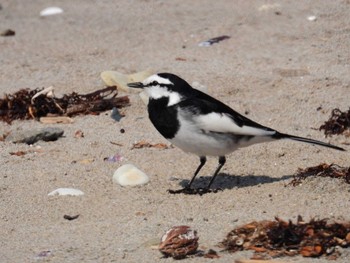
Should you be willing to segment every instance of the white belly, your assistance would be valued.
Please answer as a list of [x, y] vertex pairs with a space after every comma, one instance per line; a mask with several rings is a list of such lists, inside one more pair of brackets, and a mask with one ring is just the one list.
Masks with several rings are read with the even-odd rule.
[[226, 133], [208, 132], [198, 129], [194, 124], [189, 121], [182, 120], [182, 125], [177, 133], [174, 138], [168, 140], [173, 144], [181, 149], [186, 152], [190, 152], [199, 156], [224, 156], [240, 148], [245, 147], [257, 143], [273, 140], [269, 137], [262, 136], [250, 137], [245, 137], [241, 135], [237, 135], [230, 133]]

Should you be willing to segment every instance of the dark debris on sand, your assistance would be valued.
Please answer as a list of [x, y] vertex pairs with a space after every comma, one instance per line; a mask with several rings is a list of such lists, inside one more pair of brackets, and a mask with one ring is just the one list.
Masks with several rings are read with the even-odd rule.
[[350, 107], [347, 112], [343, 112], [337, 108], [336, 108], [332, 110], [331, 118], [318, 128], [320, 129], [318, 130], [324, 130], [326, 137], [329, 136], [343, 134], [347, 136], [350, 136]]
[[343, 181], [349, 184], [350, 184], [350, 167], [343, 167], [336, 164], [329, 164], [323, 163], [316, 166], [302, 169], [300, 167], [295, 175], [293, 175], [293, 179], [288, 185], [296, 186], [301, 184], [303, 180], [307, 178], [312, 176], [316, 177], [328, 177], [340, 179], [345, 180]]
[[32, 99], [34, 95], [43, 90], [39, 88], [33, 90], [27, 89], [22, 89], [12, 94], [5, 94], [3, 98], [0, 101], [0, 120], [10, 124], [13, 120], [34, 119], [50, 115], [53, 116], [74, 116], [80, 114], [97, 114], [106, 110], [110, 110], [114, 107], [120, 108], [129, 105], [129, 99], [127, 96], [119, 97], [115, 97], [118, 93], [116, 87], [109, 87], [87, 94], [79, 94], [75, 92], [64, 95], [60, 98], [53, 97], [42, 94], [36, 97], [35, 100]]
[[221, 242], [219, 246], [230, 252], [234, 252], [244, 250], [251, 250], [255, 251], [253, 258], [258, 258], [265, 259], [269, 257], [292, 256], [301, 255], [305, 257], [316, 257], [325, 256], [329, 259], [336, 259], [340, 254], [340, 247], [345, 248], [350, 246], [350, 222], [330, 222], [326, 219], [317, 220], [313, 219], [308, 222], [303, 221], [302, 217], [298, 216], [297, 222], [285, 221], [276, 217], [274, 221], [265, 220], [258, 222], [255, 221], [237, 228], [228, 233], [227, 237]]

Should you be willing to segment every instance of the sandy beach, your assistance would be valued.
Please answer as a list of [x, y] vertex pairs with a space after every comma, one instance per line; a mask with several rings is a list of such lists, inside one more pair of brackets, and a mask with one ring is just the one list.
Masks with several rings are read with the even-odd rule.
[[[350, 2], [345, 0], [327, 1], [211, 1], [155, 0], [109, 1], [77, 0], [35, 1], [1, 0], [0, 30], [13, 29], [15, 36], [0, 36], [0, 98], [24, 88], [34, 89], [53, 86], [57, 97], [74, 92], [84, 94], [106, 87], [100, 77], [101, 72], [111, 70], [129, 74], [149, 69], [153, 72], [170, 72], [180, 76], [191, 84], [196, 82], [205, 87], [208, 93], [255, 121], [282, 132], [324, 141], [345, 148], [346, 152], [286, 140], [256, 145], [236, 151], [227, 156], [227, 162], [213, 185], [224, 190], [204, 195], [170, 195], [167, 190], [185, 187], [199, 163], [198, 157], [186, 153], [175, 147], [164, 149], [150, 148], [132, 149], [133, 144], [141, 141], [171, 145], [156, 130], [149, 120], [146, 107], [136, 92], [128, 93], [120, 91], [119, 96], [129, 96], [130, 105], [120, 110], [125, 116], [118, 122], [111, 118], [110, 110], [97, 115], [75, 116], [72, 124], [43, 124], [36, 120], [16, 120], [11, 125], [1, 122], [0, 134], [46, 127], [58, 127], [64, 129], [64, 136], [55, 141], [48, 142], [40, 141], [32, 145], [0, 141], [0, 262], [174, 262], [173, 258], [164, 258], [155, 246], [168, 228], [178, 225], [187, 225], [198, 231], [200, 251], [215, 249], [221, 258], [187, 257], [182, 262], [231, 262], [252, 257], [253, 251], [232, 253], [224, 252], [217, 246], [233, 228], [253, 221], [272, 220], [277, 216], [283, 219], [296, 221], [299, 214], [306, 220], [314, 218], [328, 218], [332, 220], [350, 220], [350, 185], [333, 178], [309, 178], [296, 187], [288, 185], [299, 168], [305, 168], [325, 163], [349, 167], [349, 137], [338, 135], [326, 138], [319, 128], [330, 116], [333, 109], [348, 110], [350, 93], [349, 22]], [[122, 187], [112, 182], [113, 173], [119, 167], [128, 163], [133, 164], [149, 176], [150, 183], [134, 187]], [[210, 158], [195, 182], [197, 188], [207, 184], [217, 165], [217, 158]], [[85, 193], [81, 196], [47, 196], [53, 190], [64, 187], [79, 189]], [[284, 262], [317, 263], [330, 262], [325, 258], [305, 258], [298, 256], [275, 259]], [[52, 5], [64, 9], [62, 14], [40, 17], [40, 11]], [[203, 41], [223, 35], [231, 37], [207, 47], [198, 46]], [[335, 262], [348, 263], [350, 256], [350, 249], [343, 249]], [[114, 155], [120, 156], [121, 160], [110, 162], [103, 160]], [[74, 220], [66, 220], [63, 215], [80, 216]], [[18, 151], [27, 152], [20, 157], [9, 153]], [[84, 132], [84, 137], [74, 137], [77, 130]]]

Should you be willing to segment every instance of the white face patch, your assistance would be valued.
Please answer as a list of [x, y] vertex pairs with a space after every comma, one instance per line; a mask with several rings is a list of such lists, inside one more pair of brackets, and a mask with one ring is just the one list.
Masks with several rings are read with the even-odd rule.
[[174, 85], [174, 83], [172, 83], [169, 79], [160, 77], [159, 75], [155, 74], [151, 76], [144, 80], [143, 83], [145, 85], [147, 85], [155, 81], [160, 84], [169, 85]]
[[169, 98], [169, 101], [167, 106], [171, 106], [180, 102], [181, 100], [181, 98], [180, 94], [176, 92], [170, 91], [165, 87], [161, 87], [158, 85], [156, 86], [150, 86], [145, 88], [145, 90], [151, 99], [159, 99], [163, 97], [165, 97]]
[[[169, 79], [160, 77], [156, 74], [155, 74], [143, 81], [143, 84], [148, 87], [143, 88], [151, 99], [159, 99], [163, 97], [169, 98], [169, 101], [167, 106], [171, 106], [180, 102], [181, 101], [181, 97], [179, 93], [173, 91], [169, 91], [166, 87], [160, 85], [166, 85], [174, 85]], [[156, 85], [152, 85], [153, 82], [158, 83], [159, 85], [155, 84]]]

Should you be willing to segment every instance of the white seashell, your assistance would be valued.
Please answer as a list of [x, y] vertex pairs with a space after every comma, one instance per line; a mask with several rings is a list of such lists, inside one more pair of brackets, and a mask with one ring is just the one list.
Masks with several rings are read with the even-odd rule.
[[316, 21], [317, 19], [317, 17], [312, 15], [313, 16], [309, 16], [306, 18], [310, 21]]
[[52, 196], [59, 195], [63, 196], [66, 195], [77, 196], [84, 195], [84, 192], [80, 191], [82, 190], [71, 188], [59, 188], [49, 193], [48, 196]]
[[132, 186], [141, 185], [145, 184], [149, 182], [149, 177], [143, 172], [133, 165], [131, 164], [125, 164], [117, 169], [114, 173], [113, 178], [113, 182], [118, 184], [122, 186]]
[[280, 8], [281, 6], [281, 5], [277, 3], [272, 3], [274, 4], [267, 4], [261, 5], [258, 9], [258, 11], [267, 11], [273, 9]]
[[63, 13], [63, 9], [59, 7], [49, 7], [44, 9], [40, 12], [40, 16], [47, 16], [59, 14]]
[[55, 87], [51, 86], [49, 87], [48, 87], [36, 93], [31, 99], [31, 103], [33, 104], [35, 99], [36, 98], [41, 95], [45, 95], [50, 98], [53, 98], [54, 96], [54, 88]]

